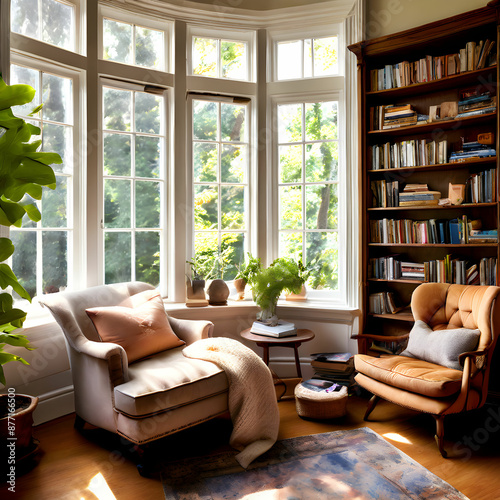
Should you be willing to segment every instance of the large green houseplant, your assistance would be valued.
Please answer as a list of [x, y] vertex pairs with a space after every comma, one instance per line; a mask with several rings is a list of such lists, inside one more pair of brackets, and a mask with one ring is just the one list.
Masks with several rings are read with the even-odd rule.
[[298, 294], [305, 283], [309, 275], [309, 270], [300, 261], [298, 262], [290, 258], [283, 257], [275, 259], [268, 268], [261, 269], [256, 273], [251, 276], [249, 283], [251, 287], [255, 303], [262, 309], [257, 316], [258, 319], [272, 326], [278, 324], [278, 319], [276, 315], [276, 307], [278, 299], [283, 291]]
[[[63, 162], [57, 153], [40, 152], [41, 140], [31, 141], [32, 135], [40, 135], [40, 129], [13, 114], [12, 106], [28, 104], [34, 99], [35, 91], [30, 85], [7, 85], [0, 76], [0, 225], [7, 227], [21, 227], [24, 216], [36, 222], [42, 218], [37, 206], [31, 200], [41, 200], [43, 185], [55, 190], [56, 180], [54, 172], [50, 165]], [[31, 301], [31, 297], [18, 280], [7, 261], [14, 254], [14, 245], [8, 237], [0, 237], [0, 327], [0, 384], [7, 386], [3, 366], [6, 362], [15, 361], [28, 364], [21, 356], [5, 351], [6, 345], [32, 349], [26, 336], [16, 332], [23, 324], [26, 317], [26, 312], [14, 306], [12, 290], [22, 298]], [[37, 398], [18, 394], [10, 387], [8, 393], [0, 396], [0, 437], [4, 437], [1, 442], [7, 442], [6, 437], [9, 432], [9, 418], [15, 417], [16, 457], [21, 459], [33, 451], [32, 426], [32, 412], [36, 406]], [[41, 105], [32, 110], [32, 114], [39, 113]]]

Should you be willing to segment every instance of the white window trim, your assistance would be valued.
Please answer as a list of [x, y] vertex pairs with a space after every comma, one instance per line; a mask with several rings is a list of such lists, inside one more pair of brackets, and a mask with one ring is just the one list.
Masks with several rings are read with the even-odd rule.
[[[119, 9], [115, 9], [99, 4], [99, 21], [97, 33], [98, 53], [98, 59], [111, 63], [122, 64], [136, 68], [141, 68], [145, 70], [152, 69], [150, 70], [168, 73], [173, 73], [174, 59], [174, 21], [166, 19], [161, 20], [129, 12]], [[152, 29], [164, 32], [164, 55], [163, 68], [151, 68], [104, 59], [103, 30], [103, 22], [104, 18], [119, 22]]]
[[201, 75], [194, 75], [193, 70], [193, 42], [195, 37], [208, 38], [227, 41], [237, 41], [246, 42], [248, 47], [247, 54], [248, 54], [247, 65], [247, 79], [241, 80], [230, 78], [220, 78], [220, 80], [238, 82], [255, 82], [256, 76], [256, 32], [253, 30], [214, 29], [199, 26], [187, 25], [187, 75], [192, 76], [206, 78], [214, 78]]

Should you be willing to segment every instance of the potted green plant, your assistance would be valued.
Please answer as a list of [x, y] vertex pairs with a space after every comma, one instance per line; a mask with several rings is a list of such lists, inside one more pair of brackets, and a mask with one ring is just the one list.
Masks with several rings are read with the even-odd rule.
[[[43, 185], [55, 190], [56, 180], [54, 172], [50, 165], [63, 162], [57, 153], [40, 152], [41, 140], [30, 142], [33, 135], [41, 135], [39, 128], [14, 115], [12, 106], [27, 104], [33, 100], [36, 91], [29, 85], [7, 85], [0, 76], [0, 225], [8, 227], [13, 226], [20, 227], [25, 216], [36, 222], [42, 218], [36, 205], [24, 200], [31, 199], [41, 200]], [[6, 383], [3, 365], [12, 360], [28, 364], [21, 356], [5, 351], [4, 346], [24, 347], [28, 350], [33, 349], [25, 335], [18, 333], [26, 317], [26, 312], [14, 306], [13, 298], [9, 290], [12, 290], [22, 298], [31, 301], [31, 297], [18, 280], [11, 268], [6, 262], [14, 253], [14, 246], [10, 238], [2, 237], [0, 241], [0, 312], [0, 383], [6, 387]], [[7, 437], [15, 433], [16, 441], [16, 462], [31, 453], [35, 445], [32, 436], [32, 414], [39, 399], [28, 395], [16, 394], [14, 388], [8, 388], [7, 393], [0, 395], [0, 441], [7, 443]], [[39, 112], [42, 104], [32, 111], [32, 115]], [[15, 430], [12, 429], [12, 421], [15, 421]]]
[[307, 278], [308, 274], [306, 269], [297, 262], [290, 258], [282, 257], [273, 261], [269, 267], [261, 270], [252, 276], [250, 284], [255, 302], [261, 309], [257, 316], [258, 320], [265, 322], [271, 326], [277, 325], [278, 321], [276, 314], [276, 307], [278, 299], [283, 291], [291, 293], [299, 293]]
[[208, 305], [205, 295], [205, 281], [203, 272], [200, 267], [196, 258], [196, 257], [191, 261], [185, 261], [190, 266], [191, 276], [186, 275], [186, 305], [191, 306], [203, 306]]
[[238, 266], [238, 272], [234, 280], [234, 285], [238, 294], [239, 299], [244, 299], [244, 294], [245, 288], [247, 284], [251, 283], [253, 276], [257, 274], [261, 269], [261, 259], [252, 256], [250, 252], [247, 252], [248, 260], [242, 265]]

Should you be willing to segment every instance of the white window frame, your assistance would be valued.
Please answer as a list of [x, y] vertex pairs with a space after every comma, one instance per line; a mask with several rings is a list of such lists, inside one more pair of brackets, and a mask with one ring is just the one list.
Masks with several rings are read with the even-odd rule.
[[[269, 54], [271, 61], [268, 72], [268, 80], [275, 82], [286, 82], [292, 80], [304, 80], [308, 81], [313, 80], [344, 76], [344, 67], [345, 39], [342, 24], [334, 24], [327, 26], [318, 26], [317, 29], [297, 30], [292, 31], [286, 30], [269, 30], [268, 34], [269, 40]], [[327, 75], [304, 77], [296, 79], [278, 79], [278, 42], [284, 42], [303, 41], [309, 39], [317, 39], [336, 36], [338, 40], [338, 58], [337, 62], [338, 68], [338, 73], [334, 75]], [[303, 49], [301, 52], [302, 74], [304, 70]]]
[[[80, 71], [30, 56], [22, 55], [12, 49], [10, 64], [24, 66], [40, 71], [72, 79], [73, 91], [73, 161], [72, 190], [68, 189], [68, 200], [73, 201], [67, 205], [67, 216], [68, 222], [67, 227], [59, 230], [68, 232], [68, 280], [67, 285], [68, 289], [81, 289], [86, 283], [86, 267], [85, 232], [87, 216], [86, 211], [86, 162], [81, 160], [86, 158], [87, 145], [83, 138], [83, 132], [86, 128], [86, 122], [84, 112], [84, 103], [85, 73]], [[37, 251], [37, 294], [41, 292], [40, 287], [41, 277], [38, 273], [41, 269], [41, 253]], [[43, 228], [37, 228], [27, 230], [43, 231]]]
[[[187, 30], [187, 75], [202, 78], [216, 78], [222, 81], [245, 82], [256, 82], [256, 57], [254, 56], [256, 52], [256, 31], [225, 29], [213, 29], [192, 25], [188, 25]], [[195, 38], [207, 38], [214, 39], [218, 41], [228, 41], [243, 42], [247, 43], [247, 79], [243, 80], [220, 77], [211, 77], [203, 75], [194, 74], [193, 69], [193, 47]], [[218, 63], [220, 63], [220, 42], [218, 44], [219, 49], [218, 54]], [[220, 64], [219, 65], [219, 73], [220, 71]]]
[[[164, 20], [160, 20], [139, 15], [134, 13], [99, 5], [98, 28], [98, 59], [115, 64], [121, 64], [145, 70], [149, 70], [169, 73], [173, 73], [174, 51], [174, 38], [173, 40], [174, 25], [173, 21]], [[105, 59], [104, 60], [103, 26], [105, 18], [122, 23], [133, 25], [134, 41], [135, 42], [135, 26], [161, 31], [164, 33], [163, 41], [164, 45], [164, 55], [163, 68], [151, 68], [137, 65], [133, 63], [126, 63]], [[135, 55], [135, 47], [134, 43], [132, 49]]]
[[[159, 274], [160, 278], [159, 289], [163, 297], [168, 297], [168, 282], [167, 275], [168, 263], [172, 256], [168, 250], [168, 226], [172, 216], [169, 212], [170, 172], [169, 168], [170, 164], [170, 111], [169, 107], [170, 101], [168, 90], [164, 90], [161, 94], [164, 100], [163, 113], [164, 126], [161, 135], [164, 141], [163, 153], [161, 159], [159, 182], [160, 182], [160, 227], [154, 230], [160, 232], [160, 265]], [[100, 78], [99, 85], [99, 127], [100, 131], [99, 166], [99, 212], [100, 216], [99, 247], [100, 254], [99, 265], [99, 277], [101, 283], [105, 283], [105, 241], [104, 234], [109, 228], [104, 228], [104, 180], [109, 177], [104, 174], [104, 160], [103, 149], [104, 145], [103, 134], [107, 132], [104, 128], [103, 87], [109, 87], [122, 90], [143, 92], [145, 87], [150, 84], [139, 84], [106, 78]], [[134, 252], [132, 252], [132, 281], [135, 280]], [[131, 207], [135, 208], [135, 190], [131, 192]], [[132, 227], [124, 230], [134, 234], [138, 228]], [[136, 136], [137, 132], [130, 130], [129, 134]], [[131, 211], [131, 225], [135, 218]], [[132, 244], [132, 251], [135, 251], [135, 244]], [[132, 109], [131, 120], [133, 120], [134, 112]], [[138, 177], [130, 176], [131, 180]], [[132, 156], [135, 151], [131, 151]]]
[[[187, 118], [186, 122], [187, 162], [188, 211], [187, 252], [186, 258], [190, 260], [195, 256], [195, 244], [194, 209], [195, 189], [193, 166], [193, 101], [200, 100], [204, 100], [210, 102], [231, 102], [241, 96], [236, 96], [226, 97], [222, 96], [204, 95], [196, 93], [189, 93], [187, 100]], [[254, 221], [256, 218], [254, 214], [256, 205], [255, 192], [254, 188], [256, 181], [255, 157], [253, 149], [255, 102], [251, 97], [246, 105], [248, 106], [246, 116], [247, 121], [246, 128], [247, 129], [248, 159], [246, 179], [241, 185], [246, 186], [245, 208], [246, 228], [243, 230], [233, 232], [241, 232], [245, 233], [245, 243], [243, 252], [244, 258], [248, 252], [255, 254]], [[212, 184], [220, 186], [220, 178], [217, 182]], [[220, 227], [217, 231], [219, 234], [224, 232]]]

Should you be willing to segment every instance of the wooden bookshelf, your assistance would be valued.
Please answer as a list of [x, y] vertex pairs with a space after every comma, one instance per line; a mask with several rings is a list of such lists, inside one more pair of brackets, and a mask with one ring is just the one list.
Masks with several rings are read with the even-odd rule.
[[[497, 229], [499, 225], [499, 155], [453, 162], [449, 160], [451, 152], [461, 150], [463, 142], [475, 142], [479, 134], [491, 132], [495, 138], [491, 149], [499, 150], [499, 123], [498, 102], [496, 112], [458, 118], [451, 118], [385, 129], [372, 130], [373, 126], [383, 127], [377, 111], [388, 105], [402, 106], [408, 104], [421, 116], [429, 114], [429, 108], [450, 101], [459, 102], [460, 92], [473, 88], [496, 97], [499, 78], [498, 49], [498, 20], [500, 16], [500, 2], [491, 2], [486, 7], [397, 33], [353, 44], [349, 48], [358, 59], [359, 105], [360, 174], [362, 194], [362, 224], [360, 231], [362, 243], [363, 323], [358, 340], [359, 352], [368, 352], [370, 343], [362, 334], [400, 336], [410, 331], [414, 321], [409, 307], [412, 291], [424, 281], [415, 279], [381, 279], [368, 274], [374, 260], [396, 255], [401, 261], [423, 263], [448, 257], [479, 264], [482, 259], [497, 263], [500, 256], [498, 243], [470, 243], [462, 244], [440, 243], [374, 243], [370, 237], [370, 222], [386, 219], [418, 221], [432, 219], [451, 220], [466, 217], [470, 220], [481, 219], [483, 229]], [[488, 39], [495, 42], [496, 57], [485, 67], [401, 87], [375, 90], [371, 88], [374, 71], [406, 61], [412, 62], [431, 56], [434, 61], [441, 56], [458, 53], [469, 43]], [[485, 179], [492, 179], [494, 197], [475, 198], [488, 202], [443, 206], [376, 206], [371, 181], [399, 182], [399, 194], [406, 183], [417, 184], [428, 184], [429, 190], [441, 192], [441, 198], [448, 198], [448, 184], [466, 184], [473, 177], [488, 171], [488, 175], [482, 174]], [[446, 141], [447, 148], [445, 158], [440, 158], [441, 163], [410, 166], [397, 162], [398, 168], [386, 168], [377, 168], [380, 149], [375, 147], [390, 143], [391, 148], [402, 141], [412, 141], [423, 143]], [[391, 292], [398, 305], [406, 308], [396, 313], [373, 314], [369, 310], [369, 296], [381, 292]], [[493, 279], [499, 282], [498, 265]], [[376, 149], [378, 155], [372, 159], [372, 152]]]

